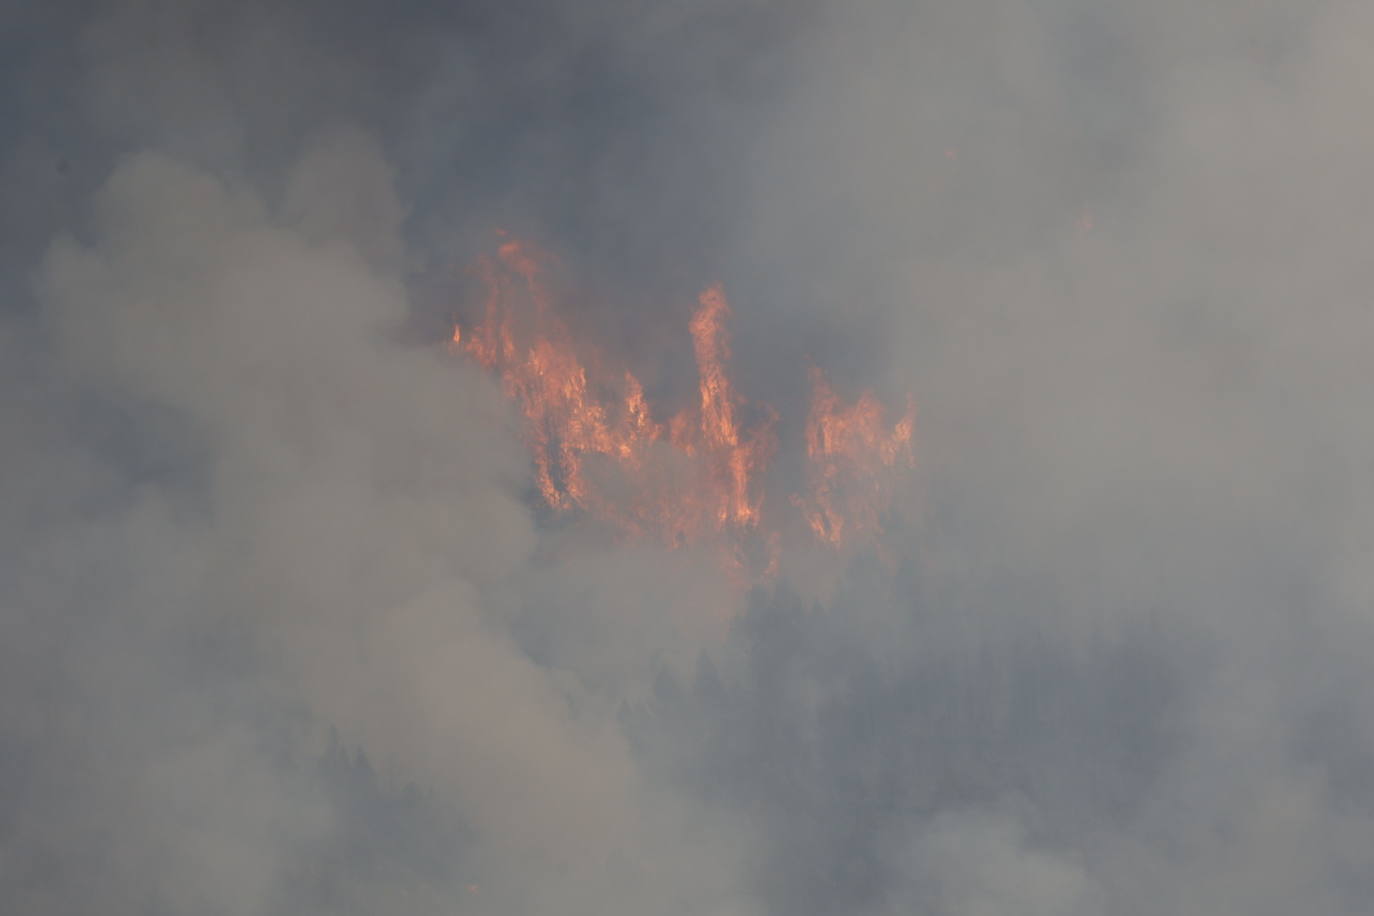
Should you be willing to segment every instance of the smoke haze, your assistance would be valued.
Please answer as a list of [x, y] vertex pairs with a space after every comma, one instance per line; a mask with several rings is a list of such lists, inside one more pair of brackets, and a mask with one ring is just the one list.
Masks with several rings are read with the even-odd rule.
[[[1359, 2], [767, 2], [240, 2], [0, 4], [0, 824], [0, 902], [17, 913], [930, 914], [1363, 914], [1374, 896], [1374, 481], [1372, 247], [1374, 12]], [[467, 268], [509, 236], [551, 251], [566, 322], [640, 377], [655, 404], [689, 404], [697, 381], [687, 329], [699, 292], [719, 281], [734, 307], [732, 379], [750, 399], [777, 406], [779, 451], [767, 499], [801, 488], [808, 366], [822, 366], [846, 401], [871, 387], [887, 405], [915, 395], [915, 469], [896, 494], [878, 546], [838, 553], [785, 533], [777, 577], [745, 590], [701, 544], [671, 550], [542, 503], [520, 415], [497, 379], [448, 345], [454, 323], [481, 319], [481, 288]]]

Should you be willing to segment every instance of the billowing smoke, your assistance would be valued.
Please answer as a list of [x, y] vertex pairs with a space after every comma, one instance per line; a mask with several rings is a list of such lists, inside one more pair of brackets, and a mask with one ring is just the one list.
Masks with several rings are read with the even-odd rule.
[[[1360, 3], [1179, 2], [779, 3], [176, 3], [6, 4], [0, 139], [0, 430], [0, 902], [24, 913], [931, 914], [1362, 914], [1374, 893], [1374, 577], [1374, 446], [1369, 191], [1372, 14]], [[530, 419], [500, 366], [450, 342], [484, 320], [481, 262], [513, 237], [549, 254], [560, 327], [635, 377], [664, 431], [677, 412], [690, 419], [702, 371], [688, 332], [704, 289], [732, 306], [729, 385], [768, 414], [770, 473], [733, 504], [750, 575], [730, 575], [713, 537], [638, 537], [575, 500], [555, 442], [531, 449]], [[818, 511], [805, 453], [819, 372], [838, 405], [915, 403], [914, 466], [864, 519], [872, 539], [848, 550], [748, 513]], [[718, 436], [668, 448], [667, 431], [636, 439], [624, 458], [656, 496]], [[579, 445], [589, 480], [611, 446]]]

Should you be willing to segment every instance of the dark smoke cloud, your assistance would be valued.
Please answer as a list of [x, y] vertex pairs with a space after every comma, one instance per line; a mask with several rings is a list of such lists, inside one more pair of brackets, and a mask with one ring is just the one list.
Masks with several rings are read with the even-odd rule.
[[[1361, 914], [1374, 891], [1374, 679], [1369, 676], [1374, 522], [1369, 203], [1371, 14], [1359, 3], [1182, 2], [778, 3], [174, 3], [125, 1], [0, 7], [0, 380], [0, 900], [13, 912], [880, 914]], [[793, 445], [808, 361], [826, 367], [841, 389], [918, 396], [918, 471], [883, 547], [839, 563], [790, 544], [781, 582], [740, 599], [710, 556], [618, 543], [582, 520], [547, 517], [533, 496], [519, 424], [493, 381], [443, 350], [449, 322], [474, 307], [464, 269], [501, 228], [555, 251], [573, 323], [622, 356], [667, 398], [693, 383], [684, 327], [698, 289], [721, 280], [736, 306], [735, 377], [744, 393], [779, 405]]]

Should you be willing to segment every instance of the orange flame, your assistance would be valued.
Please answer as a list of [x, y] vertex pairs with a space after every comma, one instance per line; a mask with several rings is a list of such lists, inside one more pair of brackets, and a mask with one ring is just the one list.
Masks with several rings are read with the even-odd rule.
[[[469, 329], [454, 326], [451, 344], [500, 376], [504, 389], [524, 413], [537, 486], [545, 503], [556, 511], [581, 510], [629, 535], [653, 537], [672, 547], [711, 539], [722, 547], [731, 569], [764, 580], [777, 572], [780, 537], [776, 519], [765, 527], [764, 475], [776, 449], [776, 413], [766, 405], [750, 404], [735, 391], [730, 375], [729, 304], [719, 284], [702, 291], [689, 326], [699, 379], [697, 402], [660, 423], [639, 379], [632, 372], [606, 373], [590, 348], [576, 346], [565, 324], [556, 316], [542, 266], [544, 258], [527, 244], [511, 240], [476, 265], [485, 293], [483, 320]], [[808, 492], [790, 498], [817, 539], [837, 548], [881, 533], [880, 519], [892, 496], [894, 469], [912, 466], [913, 407], [890, 429], [883, 424], [883, 407], [871, 392], [864, 392], [853, 406], [843, 406], [820, 371], [812, 369], [812, 403], [805, 431], [809, 459]]]
[[894, 467], [914, 467], [912, 447], [915, 413], [914, 401], [909, 400], [906, 413], [889, 429], [883, 421], [883, 408], [871, 391], [864, 391], [852, 406], [843, 406], [820, 368], [811, 368], [812, 398], [806, 429], [810, 496], [796, 499], [816, 537], [838, 546], [848, 537], [881, 535], [881, 514], [890, 501]]

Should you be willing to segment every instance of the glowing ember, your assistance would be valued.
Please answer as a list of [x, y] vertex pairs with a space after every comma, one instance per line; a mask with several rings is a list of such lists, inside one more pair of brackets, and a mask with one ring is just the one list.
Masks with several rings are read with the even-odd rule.
[[[672, 547], [710, 539], [722, 547], [733, 569], [766, 579], [777, 571], [781, 527], [796, 523], [768, 514], [761, 481], [776, 449], [776, 413], [765, 405], [750, 404], [735, 391], [730, 376], [729, 303], [718, 284], [703, 291], [690, 325], [699, 380], [698, 402], [659, 423], [634, 373], [604, 371], [591, 348], [576, 346], [565, 324], [556, 315], [538, 254], [526, 244], [508, 240], [476, 266], [485, 290], [484, 320], [467, 330], [454, 326], [452, 344], [501, 376], [504, 390], [524, 411], [538, 489], [547, 505], [556, 511], [581, 510], [630, 535], [655, 538]], [[845, 407], [819, 369], [811, 370], [812, 403], [805, 431], [808, 455], [807, 492], [793, 494], [789, 502], [818, 541], [836, 548], [853, 547], [878, 534], [896, 483], [893, 471], [913, 466], [914, 405], [893, 425], [886, 425], [883, 407], [870, 391]]]

